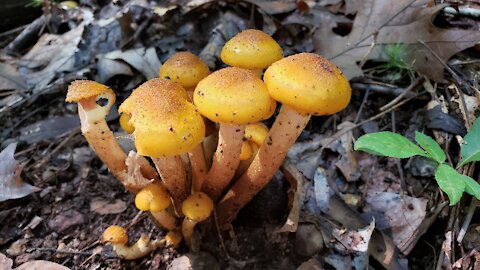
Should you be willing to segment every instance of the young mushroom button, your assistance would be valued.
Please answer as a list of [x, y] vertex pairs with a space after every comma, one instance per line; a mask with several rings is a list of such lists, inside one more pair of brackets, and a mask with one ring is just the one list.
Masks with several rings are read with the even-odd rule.
[[194, 102], [201, 114], [213, 121], [220, 123], [218, 148], [215, 153], [211, 169], [209, 171], [202, 190], [208, 194], [213, 200], [217, 200], [233, 177], [240, 161], [239, 157], [243, 141], [244, 131], [246, 124], [269, 118], [273, 114], [276, 104], [269, 94], [266, 85], [252, 72], [245, 69], [233, 67], [227, 67], [211, 74], [200, 82], [197, 86], [194, 93]]
[[280, 60], [270, 66], [265, 72], [264, 80], [272, 97], [283, 104], [279, 114], [266, 139], [263, 143], [247, 171], [241, 176], [218, 204], [218, 219], [220, 224], [230, 223], [235, 217], [238, 211], [246, 204], [268, 183], [280, 166], [290, 147], [295, 141], [309, 120], [311, 115], [327, 115], [337, 113], [347, 106], [351, 97], [351, 90], [348, 80], [335, 65], [317, 54], [307, 53], [300, 53]]
[[182, 233], [186, 243], [191, 249], [192, 245], [191, 240], [196, 224], [205, 220], [209, 218], [213, 209], [214, 204], [211, 198], [207, 194], [200, 192], [195, 192], [187, 198], [184, 202], [182, 206], [182, 212], [186, 215], [182, 224]]
[[142, 211], [150, 211], [153, 217], [157, 220], [160, 225], [169, 230], [175, 229], [176, 225], [176, 219], [170, 214], [165, 210], [170, 206], [171, 202], [170, 196], [160, 183], [155, 182], [148, 185], [139, 191], [136, 195], [135, 200], [135, 204], [138, 209]]

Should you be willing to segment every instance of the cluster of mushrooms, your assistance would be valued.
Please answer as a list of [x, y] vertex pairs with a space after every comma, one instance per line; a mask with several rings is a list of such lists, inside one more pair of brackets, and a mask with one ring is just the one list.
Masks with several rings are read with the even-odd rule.
[[[239, 33], [226, 43], [221, 53], [222, 62], [230, 66], [211, 73], [208, 66], [198, 57], [188, 52], [178, 52], [162, 65], [159, 78], [152, 79], [139, 86], [119, 107], [121, 128], [132, 134], [137, 152], [131, 151], [128, 155], [122, 150], [106, 122], [105, 118], [115, 101], [115, 92], [108, 87], [93, 81], [75, 81], [69, 86], [66, 101], [77, 102], [82, 131], [89, 144], [112, 173], [131, 192], [136, 194], [135, 203], [138, 210], [149, 211], [158, 224], [169, 231], [163, 240], [151, 240], [144, 235], [133, 245], [127, 246], [128, 238], [125, 229], [119, 226], [111, 226], [103, 233], [103, 239], [112, 244], [118, 255], [126, 259], [135, 259], [143, 256], [159, 246], [176, 246], [184, 239], [186, 244], [193, 249], [192, 236], [197, 223], [207, 220], [215, 207], [218, 223], [221, 227], [231, 223], [240, 209], [246, 205], [270, 180], [281, 165], [289, 149], [299, 136], [312, 115], [329, 115], [344, 109], [350, 101], [351, 91], [348, 81], [334, 64], [316, 54], [310, 53], [301, 53], [284, 58], [282, 49], [275, 40], [264, 32], [250, 29]], [[271, 130], [261, 122], [274, 114], [278, 102], [283, 104]]]

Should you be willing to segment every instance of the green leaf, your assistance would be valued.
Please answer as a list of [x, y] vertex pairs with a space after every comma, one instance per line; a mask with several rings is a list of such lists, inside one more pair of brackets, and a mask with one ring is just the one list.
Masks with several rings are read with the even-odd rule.
[[362, 151], [377, 155], [384, 156], [399, 158], [406, 158], [418, 155], [424, 156], [428, 157], [426, 153], [420, 148], [412, 142], [406, 138], [398, 134], [391, 132], [386, 131], [380, 132], [367, 134], [360, 137], [356, 142], [353, 148], [358, 151]]
[[478, 199], [480, 199], [480, 184], [470, 177], [463, 175], [462, 174], [465, 185], [465, 191], [469, 194], [474, 196]]
[[415, 139], [418, 144], [431, 156], [431, 158], [441, 164], [445, 162], [446, 158], [446, 156], [444, 152], [438, 143], [433, 139], [431, 137], [419, 132], [415, 132]]
[[470, 130], [464, 138], [466, 144], [461, 145], [461, 150], [462, 160], [457, 164], [457, 168], [461, 167], [467, 163], [480, 160], [480, 117], [476, 119], [476, 120]]
[[445, 164], [440, 164], [435, 172], [435, 178], [439, 186], [448, 196], [450, 201], [450, 205], [456, 204], [460, 199], [465, 189], [465, 182], [462, 175], [460, 174], [454, 169], [450, 166]]

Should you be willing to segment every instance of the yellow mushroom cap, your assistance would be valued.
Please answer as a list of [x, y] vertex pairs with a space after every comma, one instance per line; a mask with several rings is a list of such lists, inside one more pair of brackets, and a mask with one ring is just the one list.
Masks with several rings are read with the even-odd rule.
[[262, 145], [269, 132], [269, 128], [264, 124], [260, 122], [250, 124], [246, 126], [245, 131], [244, 137], [248, 140], [253, 142], [257, 144], [258, 145]]
[[113, 97], [113, 101], [110, 102], [115, 103], [115, 94], [113, 90], [106, 86], [97, 82], [88, 80], [77, 80], [72, 82], [69, 86], [67, 91], [66, 102], [77, 102], [81, 100], [90, 98], [99, 95], [103, 94], [107, 94]]
[[124, 113], [120, 115], [119, 122], [121, 127], [126, 133], [131, 134], [133, 133], [135, 129], [133, 125], [129, 123], [130, 119], [131, 119], [131, 115], [127, 113]]
[[102, 240], [105, 242], [109, 242], [112, 244], [126, 244], [128, 241], [128, 236], [126, 231], [123, 227], [114, 225], [109, 227], [103, 232], [102, 236]]
[[223, 62], [229, 65], [249, 69], [263, 69], [275, 62], [283, 58], [283, 50], [273, 38], [267, 34], [261, 31], [252, 29], [248, 29], [239, 33], [229, 40], [224, 46], [221, 52], [221, 58]]
[[128, 113], [132, 115], [130, 122], [135, 128], [135, 145], [139, 154], [145, 156], [156, 157], [178, 155], [190, 151], [195, 147], [203, 140], [205, 133], [205, 126], [201, 115], [197, 111], [194, 105], [187, 101], [188, 96], [185, 90], [180, 85], [165, 79], [156, 78], [146, 82], [133, 91], [133, 93], [120, 106], [119, 111], [123, 113]]
[[187, 88], [195, 87], [198, 83], [201, 80], [210, 74], [210, 70], [207, 64], [195, 55], [189, 52], [177, 52], [163, 64], [161, 68], [159, 73], [160, 77], [172, 80], [174, 82], [178, 83], [184, 87]]
[[200, 222], [207, 219], [210, 215], [213, 209], [213, 202], [211, 198], [206, 194], [202, 192], [195, 192], [188, 197], [182, 204], [182, 211], [185, 216], [190, 219], [194, 221]]
[[176, 231], [169, 231], [166, 235], [165, 237], [166, 243], [167, 246], [171, 246], [175, 247], [179, 245], [182, 239], [182, 235], [180, 232]]
[[240, 154], [239, 159], [243, 161], [243, 160], [247, 160], [251, 157], [253, 153], [252, 148], [249, 142], [248, 141], [244, 141], [242, 144], [241, 150]]
[[282, 103], [290, 106], [303, 113], [318, 115], [327, 115], [337, 113], [346, 107], [350, 101], [351, 95], [351, 89], [348, 80], [338, 68], [332, 63], [319, 55], [311, 53], [302, 53], [290, 56], [276, 62], [267, 69], [264, 75], [264, 80], [272, 97], [276, 100]]
[[167, 208], [171, 203], [170, 197], [166, 190], [158, 183], [153, 182], [149, 184], [143, 188], [136, 194], [135, 199], [135, 204], [138, 209], [142, 211], [146, 211], [159, 212]]
[[235, 67], [228, 67], [219, 70], [209, 75], [198, 84], [194, 92], [194, 102], [200, 112], [210, 120], [221, 123], [247, 124], [269, 118], [273, 113], [275, 109], [275, 102], [268, 93], [266, 85], [252, 71]]

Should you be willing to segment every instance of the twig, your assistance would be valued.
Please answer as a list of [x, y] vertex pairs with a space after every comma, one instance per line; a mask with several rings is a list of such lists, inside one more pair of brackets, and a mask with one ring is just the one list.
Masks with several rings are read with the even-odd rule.
[[[27, 252], [30, 253], [33, 251], [47, 252], [65, 254], [72, 255], [76, 255], [91, 256], [94, 252], [87, 251], [89, 252], [76, 251], [58, 250], [54, 248], [30, 248], [32, 249], [28, 249]], [[104, 253], [96, 253], [97, 254], [103, 257], [110, 258], [118, 258], [118, 256], [110, 254]]]
[[466, 215], [463, 223], [461, 228], [459, 232], [456, 241], [458, 242], [459, 246], [462, 242], [470, 224], [475, 210], [479, 204], [479, 201], [474, 197], [472, 197], [472, 199]]
[[332, 143], [339, 139], [340, 137], [349, 132], [363, 125], [364, 124], [377, 119], [390, 112], [398, 108], [413, 99], [426, 93], [427, 93], [427, 91], [423, 91], [419, 93], [410, 98], [406, 99], [392, 107], [378, 114], [348, 128], [343, 129], [339, 132], [335, 134], [335, 136], [321, 147], [320, 149], [320, 153], [319, 154], [321, 155], [325, 149], [327, 147]]
[[360, 118], [363, 111], [363, 109], [368, 99], [369, 94], [370, 90], [370, 89], [368, 86], [365, 93], [361, 104], [358, 110], [357, 114], [353, 123], [355, 123], [354, 124], [358, 122]]
[[33, 40], [37, 39], [39, 34], [41, 30], [47, 22], [45, 15], [43, 15], [35, 20], [29, 25], [9, 44], [6, 49], [7, 54], [13, 55], [17, 55], [24, 49], [31, 44], [32, 44]]
[[[402, 94], [405, 90], [404, 88], [388, 86], [389, 85], [381, 85], [370, 83], [354, 82], [350, 84], [353, 89], [355, 89], [364, 90], [369, 89], [370, 91], [382, 94], [392, 95], [397, 96]], [[407, 98], [409, 98], [415, 95], [415, 94], [411, 92], [408, 92], [405, 94]]]
[[410, 92], [425, 80], [423, 76], [419, 76], [399, 95], [391, 101], [385, 105], [380, 108], [380, 111], [383, 111], [387, 109], [397, 103]]

